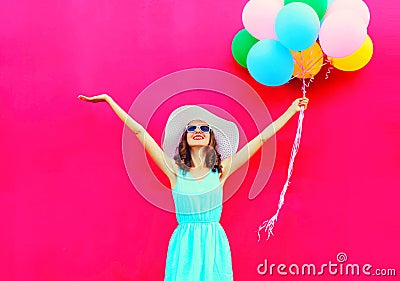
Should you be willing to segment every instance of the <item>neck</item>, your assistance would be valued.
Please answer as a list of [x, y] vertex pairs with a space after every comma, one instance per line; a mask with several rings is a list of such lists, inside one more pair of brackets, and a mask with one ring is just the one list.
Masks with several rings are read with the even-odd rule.
[[206, 167], [205, 161], [205, 157], [203, 154], [202, 147], [191, 147], [191, 158], [194, 166], [192, 168], [196, 169], [197, 168], [201, 168], [199, 169]]

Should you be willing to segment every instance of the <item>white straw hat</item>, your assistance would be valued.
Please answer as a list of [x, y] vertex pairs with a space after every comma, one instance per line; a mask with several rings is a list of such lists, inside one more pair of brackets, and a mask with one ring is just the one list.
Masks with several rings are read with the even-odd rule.
[[168, 156], [173, 157], [178, 153], [178, 146], [181, 140], [181, 137], [185, 130], [188, 123], [193, 120], [201, 120], [209, 124], [210, 128], [213, 130], [217, 144], [216, 149], [221, 155], [221, 160], [230, 156], [237, 151], [239, 142], [239, 134], [238, 129], [235, 123], [226, 120], [215, 115], [202, 107], [195, 105], [187, 105], [178, 108], [171, 113], [168, 119], [164, 134], [163, 145], [163, 150]]

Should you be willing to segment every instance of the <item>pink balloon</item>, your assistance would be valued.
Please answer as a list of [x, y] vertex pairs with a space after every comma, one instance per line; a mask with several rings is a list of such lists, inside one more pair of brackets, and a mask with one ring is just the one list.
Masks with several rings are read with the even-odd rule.
[[244, 26], [249, 33], [256, 38], [260, 40], [263, 39], [277, 39], [274, 28], [275, 19], [279, 11], [284, 5], [284, 0], [250, 0], [245, 6], [242, 13], [242, 21]]
[[361, 17], [364, 21], [366, 25], [367, 26], [368, 26], [370, 19], [370, 14], [369, 9], [367, 5], [364, 1], [360, 0], [334, 0], [330, 6], [329, 7], [325, 15], [325, 18], [331, 14], [341, 10], [350, 10]]
[[366, 25], [362, 18], [349, 10], [340, 10], [333, 13], [326, 17], [320, 29], [319, 39], [321, 47], [326, 55], [336, 58], [346, 57], [356, 51], [365, 41], [367, 34], [367, 30]]

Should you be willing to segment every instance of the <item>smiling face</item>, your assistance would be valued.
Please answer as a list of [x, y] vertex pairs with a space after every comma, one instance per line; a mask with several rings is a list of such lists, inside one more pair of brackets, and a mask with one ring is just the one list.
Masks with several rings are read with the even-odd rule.
[[[193, 132], [188, 132], [187, 135], [187, 140], [188, 144], [190, 147], [199, 146], [203, 147], [208, 145], [210, 142], [210, 133], [208, 132], [205, 133], [201, 131], [199, 127]], [[207, 123], [201, 120], [193, 120], [187, 124], [189, 125], [193, 125], [197, 126], [208, 125]]]

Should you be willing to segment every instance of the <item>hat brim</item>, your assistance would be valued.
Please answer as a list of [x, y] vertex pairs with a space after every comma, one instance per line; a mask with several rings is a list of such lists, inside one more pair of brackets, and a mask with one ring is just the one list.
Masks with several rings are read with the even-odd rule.
[[239, 132], [236, 124], [220, 117], [197, 105], [186, 105], [176, 109], [170, 114], [165, 128], [163, 142], [162, 146], [164, 151], [168, 156], [173, 157], [177, 154], [178, 146], [187, 124], [193, 120], [202, 120], [209, 124], [214, 133], [217, 144], [216, 149], [221, 155], [221, 159], [225, 159], [237, 152], [239, 141]]

